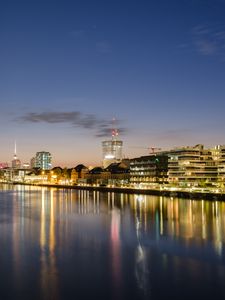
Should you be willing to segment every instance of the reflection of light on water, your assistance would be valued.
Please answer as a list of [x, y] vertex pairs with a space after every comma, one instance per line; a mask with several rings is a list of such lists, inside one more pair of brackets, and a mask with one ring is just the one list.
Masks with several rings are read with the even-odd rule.
[[115, 200], [115, 194], [113, 192], [111, 196], [112, 204], [112, 208], [114, 208]]
[[[43, 295], [45, 299], [58, 299], [58, 278], [56, 265], [55, 248], [56, 244], [55, 239], [55, 217], [54, 204], [53, 189], [51, 189], [50, 194], [50, 202], [45, 192], [42, 188], [41, 210], [40, 239], [41, 256], [40, 258], [41, 262], [40, 279], [42, 291]], [[48, 222], [48, 212], [50, 218]], [[48, 209], [50, 204], [50, 212]], [[48, 229], [48, 224], [49, 226], [49, 232]]]
[[160, 234], [163, 235], [163, 201], [161, 196], [160, 199]]
[[152, 229], [148, 226], [154, 224], [155, 230], [155, 239], [159, 240], [162, 235], [174, 238], [176, 237], [184, 239], [187, 241], [187, 246], [194, 243], [198, 246], [200, 246], [199, 240], [203, 240], [208, 243], [201, 244], [204, 249], [208, 244], [211, 241], [218, 256], [222, 256], [225, 239], [225, 220], [223, 217], [225, 214], [225, 202], [214, 201], [213, 203], [206, 200], [197, 200], [173, 198], [136, 195], [130, 195], [130, 205], [132, 208], [134, 213], [136, 232], [138, 236], [138, 231], [143, 229], [143, 225], [145, 231]]
[[214, 246], [217, 253], [220, 257], [222, 254], [222, 241], [221, 218], [221, 213], [220, 215], [218, 207], [218, 203], [216, 200], [215, 205], [215, 218], [213, 219], [214, 231], [215, 238], [214, 239]]
[[113, 241], [114, 245], [119, 243], [120, 224], [120, 214], [119, 210], [115, 209], [113, 209], [111, 213], [112, 214], [111, 221], [111, 240]]
[[204, 200], [202, 200], [201, 203], [201, 207], [202, 223], [202, 238], [205, 239], [207, 238], [206, 229], [206, 223], [204, 209]]
[[114, 279], [113, 281], [115, 284], [114, 291], [115, 289], [116, 296], [118, 296], [120, 285], [121, 287], [121, 281], [122, 277], [121, 270], [121, 263], [120, 244], [120, 225], [121, 219], [120, 212], [118, 209], [114, 208], [111, 212], [111, 234], [112, 254], [112, 270], [113, 274], [112, 274]]
[[[82, 215], [91, 214], [89, 213], [98, 214], [100, 213], [100, 195], [98, 191], [93, 191], [93, 194], [90, 194], [90, 192], [85, 190], [78, 190], [78, 196], [76, 200], [77, 206], [76, 206], [78, 210], [78, 214]], [[70, 212], [72, 212], [72, 204]]]
[[139, 195], [135, 195], [134, 200], [135, 223], [135, 225], [137, 240], [138, 244], [137, 245], [135, 257], [135, 275], [137, 282], [138, 287], [146, 294], [147, 294], [149, 286], [149, 275], [147, 261], [147, 255], [145, 249], [142, 247], [141, 242], [142, 219], [142, 212], [144, 212], [144, 224], [145, 230], [147, 227], [147, 203], [146, 196]]
[[13, 261], [14, 261], [13, 265], [14, 269], [13, 272], [15, 279], [15, 281], [19, 287], [20, 283], [20, 273], [21, 261], [21, 257], [20, 252], [21, 250], [19, 246], [20, 244], [20, 240], [19, 229], [24, 230], [24, 225], [22, 226], [21, 222], [20, 224], [21, 219], [18, 215], [19, 211], [17, 211], [17, 206], [16, 204], [18, 199], [17, 195], [18, 195], [16, 192], [12, 194], [13, 196], [13, 209], [12, 214], [13, 220], [12, 231], [12, 235], [13, 255]]
[[135, 271], [135, 275], [137, 280], [138, 287], [146, 293], [147, 293], [149, 286], [149, 274], [147, 262], [147, 255], [144, 248], [142, 247], [140, 243], [139, 243], [136, 249]]
[[93, 213], [96, 214], [96, 191], [94, 191], [93, 194]]
[[53, 190], [51, 188], [50, 201], [50, 225], [49, 240], [49, 244], [50, 252], [54, 257], [55, 241], [55, 225], [54, 204], [53, 194]]
[[45, 202], [44, 193], [44, 189], [42, 189], [41, 206], [41, 221], [40, 238], [40, 245], [42, 250], [44, 250], [44, 249], [46, 242], [45, 224]]
[[145, 250], [141, 245], [141, 240], [140, 242], [141, 236], [141, 232], [140, 234], [141, 228], [141, 219], [139, 219], [139, 217], [137, 213], [137, 210], [135, 210], [135, 214], [136, 223], [135, 221], [136, 227], [136, 232], [137, 240], [138, 244], [136, 249], [135, 264], [135, 275], [137, 282], [138, 287], [145, 292], [145, 295], [147, 293], [149, 285], [149, 275], [147, 261], [147, 256], [145, 252]]
[[141, 195], [135, 195], [135, 201], [142, 202], [144, 201], [144, 197]]

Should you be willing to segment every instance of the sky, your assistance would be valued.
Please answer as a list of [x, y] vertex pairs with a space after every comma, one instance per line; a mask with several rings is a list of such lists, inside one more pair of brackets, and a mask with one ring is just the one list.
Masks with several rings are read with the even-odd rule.
[[[225, 143], [225, 0], [144, 0], [116, 1], [100, 0], [52, 1], [46, 0], [12, 1], [1, 2], [0, 13], [0, 125], [1, 131], [0, 162], [11, 162], [14, 152], [14, 141], [16, 140], [18, 157], [24, 162], [29, 162], [37, 151], [51, 151], [53, 158], [53, 165], [72, 166], [82, 163], [89, 165], [100, 165], [102, 158], [101, 142], [106, 139], [110, 139], [110, 130], [113, 126], [117, 127], [124, 144], [124, 156], [130, 158], [148, 154], [148, 147], [158, 147], [168, 149], [178, 146], [204, 144], [208, 147]], [[112, 126], [112, 118], [117, 119]]]

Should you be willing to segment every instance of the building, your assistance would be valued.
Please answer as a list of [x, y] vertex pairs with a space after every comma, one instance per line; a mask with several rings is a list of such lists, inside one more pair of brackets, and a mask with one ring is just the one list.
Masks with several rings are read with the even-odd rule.
[[18, 159], [17, 154], [16, 141], [15, 144], [15, 149], [14, 156], [12, 162], [12, 169], [17, 169], [21, 168], [21, 161]]
[[107, 183], [110, 185], [119, 186], [125, 186], [129, 184], [130, 182], [130, 162], [128, 159], [124, 159], [126, 160], [123, 160], [119, 163], [112, 163], [104, 170], [110, 173], [110, 176]]
[[22, 168], [25, 169], [30, 169], [30, 164], [28, 163], [23, 163]]
[[42, 152], [38, 152], [36, 153], [35, 162], [35, 167], [38, 168], [42, 169], [43, 170], [50, 170], [52, 167], [52, 163], [51, 165], [52, 159], [51, 153], [44, 151], [40, 151]]
[[15, 182], [25, 182], [25, 177], [30, 173], [30, 169], [26, 168], [16, 168], [18, 169], [13, 169], [11, 173], [11, 180]]
[[0, 169], [4, 169], [8, 168], [8, 163], [7, 162], [3, 163], [5, 162], [0, 162]]
[[72, 169], [71, 174], [71, 178], [72, 182], [76, 184], [79, 183], [86, 183], [87, 179], [86, 181], [86, 174], [90, 173], [89, 172], [89, 169], [85, 166], [82, 164], [77, 165], [75, 168]]
[[178, 148], [171, 150], [169, 154], [168, 167], [168, 179], [169, 183], [178, 186], [186, 187], [193, 186], [211, 186], [217, 184], [218, 174], [218, 162], [216, 152], [209, 149], [204, 149], [203, 145], [195, 145], [197, 146], [189, 147], [190, 146]]
[[31, 169], [36, 168], [36, 157], [32, 157], [30, 161], [30, 167]]
[[136, 158], [131, 159], [130, 162], [130, 183], [135, 186], [141, 187], [143, 188], [152, 187], [159, 184], [166, 183], [168, 182], [168, 174], [167, 176], [168, 168], [168, 155], [165, 151], [161, 153], [155, 153], [147, 156], [143, 156]]
[[114, 163], [118, 163], [121, 162], [122, 158], [122, 153], [123, 141], [119, 140], [118, 139], [118, 131], [117, 129], [113, 129], [112, 132], [112, 138], [111, 140], [107, 140], [102, 142], [103, 163], [103, 168], [107, 168], [110, 164]]
[[217, 163], [218, 167], [218, 184], [220, 187], [224, 187], [225, 185], [225, 145], [218, 145], [217, 147], [216, 145], [212, 151], [214, 158], [214, 159]]

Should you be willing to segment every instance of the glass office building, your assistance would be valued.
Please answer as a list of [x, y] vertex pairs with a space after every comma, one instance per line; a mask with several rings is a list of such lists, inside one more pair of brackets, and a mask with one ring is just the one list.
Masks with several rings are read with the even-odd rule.
[[44, 151], [40, 151], [42, 152], [38, 152], [36, 153], [35, 164], [36, 168], [39, 168], [43, 170], [50, 170], [52, 167], [52, 158], [51, 153]]

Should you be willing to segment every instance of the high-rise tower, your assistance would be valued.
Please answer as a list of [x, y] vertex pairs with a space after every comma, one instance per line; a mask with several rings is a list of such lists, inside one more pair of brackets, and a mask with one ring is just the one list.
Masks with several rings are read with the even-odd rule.
[[15, 142], [14, 157], [13, 156], [12, 164], [12, 168], [15, 169], [19, 169], [21, 166], [21, 162], [18, 158], [17, 156], [17, 152], [16, 141]]
[[122, 151], [123, 141], [119, 140], [118, 138], [119, 134], [117, 129], [116, 128], [112, 128], [112, 136], [111, 140], [107, 140], [102, 142], [103, 161], [103, 167], [105, 168], [109, 166], [112, 163], [120, 162], [122, 159]]
[[52, 162], [52, 157], [50, 152], [42, 151], [41, 152], [37, 152], [36, 154], [35, 161], [35, 167], [39, 168], [43, 170], [50, 170], [52, 167], [51, 160]]

